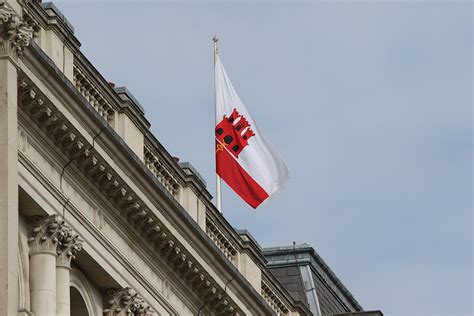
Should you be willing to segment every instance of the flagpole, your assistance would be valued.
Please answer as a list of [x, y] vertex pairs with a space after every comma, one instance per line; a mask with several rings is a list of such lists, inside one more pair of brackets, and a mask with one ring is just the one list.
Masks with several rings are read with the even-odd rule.
[[[220, 213], [222, 213], [221, 194], [221, 179], [217, 173], [216, 171], [216, 206]], [[214, 44], [214, 87], [215, 103], [215, 107], [217, 107], [217, 102], [216, 85], [215, 70], [217, 54], [218, 54], [218, 49], [217, 44], [218, 40], [219, 40], [217, 36], [214, 36], [213, 40]], [[215, 126], [217, 123], [217, 121], [215, 121]], [[217, 111], [214, 112], [217, 113]]]

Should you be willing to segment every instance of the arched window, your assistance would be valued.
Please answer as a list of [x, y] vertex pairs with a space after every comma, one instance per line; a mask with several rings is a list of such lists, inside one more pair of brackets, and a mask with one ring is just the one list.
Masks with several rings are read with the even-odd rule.
[[70, 289], [70, 304], [71, 316], [88, 316], [90, 315], [87, 308], [86, 304], [82, 296], [76, 288], [71, 286]]
[[102, 315], [102, 301], [100, 292], [96, 289], [91, 284], [80, 270], [73, 268], [70, 274], [70, 304], [71, 316], [85, 316]]

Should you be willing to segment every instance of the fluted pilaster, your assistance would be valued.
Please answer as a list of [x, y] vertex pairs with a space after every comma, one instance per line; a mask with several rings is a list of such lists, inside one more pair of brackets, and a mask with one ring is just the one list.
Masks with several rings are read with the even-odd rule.
[[17, 256], [18, 250], [18, 136], [18, 130], [18, 103], [17, 68], [10, 57], [2, 56], [1, 50], [4, 44], [3, 35], [7, 30], [4, 23], [9, 19], [1, 0], [0, 1], [0, 315], [14, 315], [17, 309], [18, 293], [17, 285], [18, 279], [18, 260]]

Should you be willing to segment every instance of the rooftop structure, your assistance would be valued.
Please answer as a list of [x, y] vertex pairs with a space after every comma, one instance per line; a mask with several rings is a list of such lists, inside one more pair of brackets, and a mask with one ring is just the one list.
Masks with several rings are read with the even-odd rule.
[[267, 248], [263, 249], [263, 254], [268, 261], [267, 266], [271, 272], [290, 293], [294, 299], [304, 302], [310, 309], [314, 315], [383, 315], [380, 311], [365, 312], [351, 293], [342, 283], [331, 269], [312, 247], [308, 244]]

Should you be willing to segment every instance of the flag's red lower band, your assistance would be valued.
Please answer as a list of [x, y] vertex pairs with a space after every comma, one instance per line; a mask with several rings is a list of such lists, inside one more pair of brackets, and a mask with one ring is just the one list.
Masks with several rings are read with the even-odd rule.
[[269, 196], [263, 188], [243, 169], [232, 155], [225, 149], [216, 151], [216, 172], [239, 196], [255, 209]]

